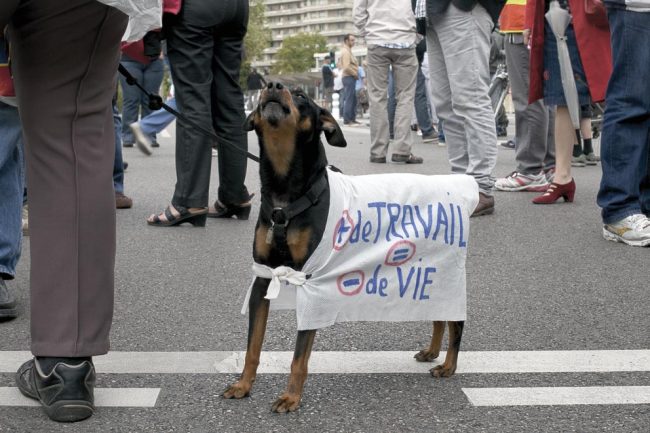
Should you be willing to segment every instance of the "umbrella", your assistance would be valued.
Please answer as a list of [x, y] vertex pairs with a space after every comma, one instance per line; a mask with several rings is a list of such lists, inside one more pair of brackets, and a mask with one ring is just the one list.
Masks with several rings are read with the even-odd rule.
[[552, 0], [549, 7], [549, 11], [545, 15], [547, 21], [548, 21], [557, 40], [558, 54], [563, 88], [568, 109], [574, 129], [579, 129], [579, 110], [580, 110], [577, 90], [567, 43], [566, 30], [572, 18], [568, 11], [561, 8], [557, 0]]

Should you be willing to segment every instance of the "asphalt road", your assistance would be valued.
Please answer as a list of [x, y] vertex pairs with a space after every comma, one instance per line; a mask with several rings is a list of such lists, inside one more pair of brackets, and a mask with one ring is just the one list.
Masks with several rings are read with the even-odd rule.
[[[615, 387], [640, 390], [642, 398], [650, 397], [650, 302], [649, 283], [650, 249], [634, 248], [602, 240], [599, 212], [595, 199], [601, 172], [598, 166], [573, 169], [577, 188], [575, 203], [538, 206], [531, 203], [535, 193], [496, 193], [496, 214], [472, 219], [467, 268], [468, 311], [458, 368], [463, 369], [463, 351], [480, 360], [483, 351], [494, 372], [462, 373], [437, 381], [424, 372], [342, 373], [316, 373], [309, 376], [299, 411], [288, 415], [272, 414], [269, 407], [286, 385], [287, 374], [259, 374], [252, 397], [238, 401], [221, 399], [220, 394], [238, 375], [234, 373], [105, 373], [98, 367], [98, 388], [159, 388], [154, 407], [99, 407], [92, 419], [68, 426], [51, 423], [38, 407], [0, 406], [0, 432], [269, 432], [273, 431], [352, 432], [473, 432], [582, 431], [647, 432], [650, 425], [650, 403], [566, 404], [558, 391], [547, 404], [478, 406], [469, 399], [466, 389], [522, 387], [524, 397], [539, 388], [603, 390], [606, 394]], [[118, 352], [227, 352], [245, 350], [247, 319], [239, 313], [251, 277], [253, 226], [259, 210], [259, 192], [255, 198], [250, 222], [210, 220], [205, 228], [180, 227], [160, 228], [146, 226], [145, 217], [169, 204], [175, 181], [173, 138], [161, 138], [162, 146], [149, 158], [135, 149], [125, 149], [127, 194], [135, 201], [132, 210], [118, 210], [118, 248], [116, 268], [116, 300], [111, 350]], [[318, 332], [314, 351], [364, 352], [369, 363], [387, 363], [379, 351], [404, 351], [407, 357], [429, 344], [431, 324], [415, 323], [341, 323]], [[432, 174], [449, 173], [445, 147], [416, 142], [413, 152], [424, 157], [424, 165], [369, 164], [369, 134], [366, 128], [345, 128], [348, 148], [327, 148], [330, 162], [349, 174], [403, 171]], [[564, 351], [613, 351], [625, 360], [634, 353], [640, 356], [639, 366], [629, 369], [596, 360], [587, 372], [550, 367], [539, 372], [508, 372], [514, 351], [538, 352], [559, 351], [552, 356], [561, 366]], [[17, 293], [21, 315], [17, 320], [0, 324], [0, 363], [12, 351], [29, 350], [29, 244], [25, 244], [17, 280], [9, 286]], [[290, 312], [272, 312], [267, 330], [264, 351], [292, 351], [295, 342], [296, 316]], [[504, 176], [514, 169], [514, 151], [499, 147], [496, 176]], [[250, 191], [260, 191], [256, 164], [250, 162], [247, 183]], [[0, 389], [14, 386], [12, 372], [0, 370]], [[257, 139], [249, 135], [250, 149], [257, 152]], [[212, 181], [212, 199], [216, 199], [217, 175]]]

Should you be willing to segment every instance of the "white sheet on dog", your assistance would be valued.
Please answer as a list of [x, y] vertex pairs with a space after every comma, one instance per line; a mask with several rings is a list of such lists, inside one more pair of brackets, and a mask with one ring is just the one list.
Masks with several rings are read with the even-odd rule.
[[[416, 321], [425, 320], [460, 321], [466, 319], [466, 279], [465, 266], [469, 232], [469, 216], [478, 203], [478, 186], [472, 177], [465, 175], [450, 175], [430, 176], [403, 173], [359, 176], [347, 176], [329, 170], [330, 204], [327, 223], [323, 238], [300, 272], [285, 266], [274, 269], [255, 263], [253, 269], [256, 276], [273, 279], [266, 294], [272, 309], [296, 309], [298, 330], [316, 329], [347, 321]], [[242, 313], [247, 311], [252, 285], [247, 294]]]

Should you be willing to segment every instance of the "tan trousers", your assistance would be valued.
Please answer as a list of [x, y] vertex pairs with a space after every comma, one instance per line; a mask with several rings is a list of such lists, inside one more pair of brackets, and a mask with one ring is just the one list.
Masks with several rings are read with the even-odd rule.
[[370, 153], [372, 157], [385, 157], [388, 151], [389, 135], [389, 128], [387, 102], [388, 76], [389, 66], [392, 66], [395, 89], [396, 107], [394, 127], [394, 153], [402, 155], [411, 155], [412, 137], [410, 126], [414, 103], [417, 77], [418, 65], [415, 49], [395, 49], [378, 46], [369, 46], [367, 60], [368, 64], [367, 71], [368, 94], [370, 106], [370, 122], [371, 148]]
[[14, 0], [15, 9], [1, 8], [0, 23], [9, 21], [13, 56], [13, 68], [26, 149], [30, 230], [31, 274], [31, 319], [32, 353], [39, 356], [92, 356], [106, 353], [109, 348], [109, 333], [112, 321], [115, 250], [115, 205], [112, 177], [114, 154], [114, 136], [110, 100], [115, 89], [120, 40], [127, 22], [125, 15], [94, 0]]

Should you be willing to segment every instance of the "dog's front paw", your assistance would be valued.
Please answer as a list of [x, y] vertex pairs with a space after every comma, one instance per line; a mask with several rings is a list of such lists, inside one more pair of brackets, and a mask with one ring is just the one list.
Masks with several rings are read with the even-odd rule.
[[423, 350], [422, 350], [413, 356], [419, 362], [431, 362], [439, 357], [439, 352], [434, 352], [427, 349]]
[[456, 370], [456, 365], [450, 366], [445, 365], [447, 364], [443, 364], [430, 369], [430, 372], [432, 376], [437, 378], [446, 377], [450, 377], [454, 374]]
[[240, 380], [227, 388], [223, 393], [223, 397], [227, 399], [233, 399], [231, 398], [239, 399], [243, 398], [249, 395], [252, 385], [248, 382], [244, 382]]
[[273, 403], [271, 411], [277, 413], [281, 413], [294, 412], [299, 408], [300, 404], [301, 397], [298, 395], [287, 393], [285, 392]]

